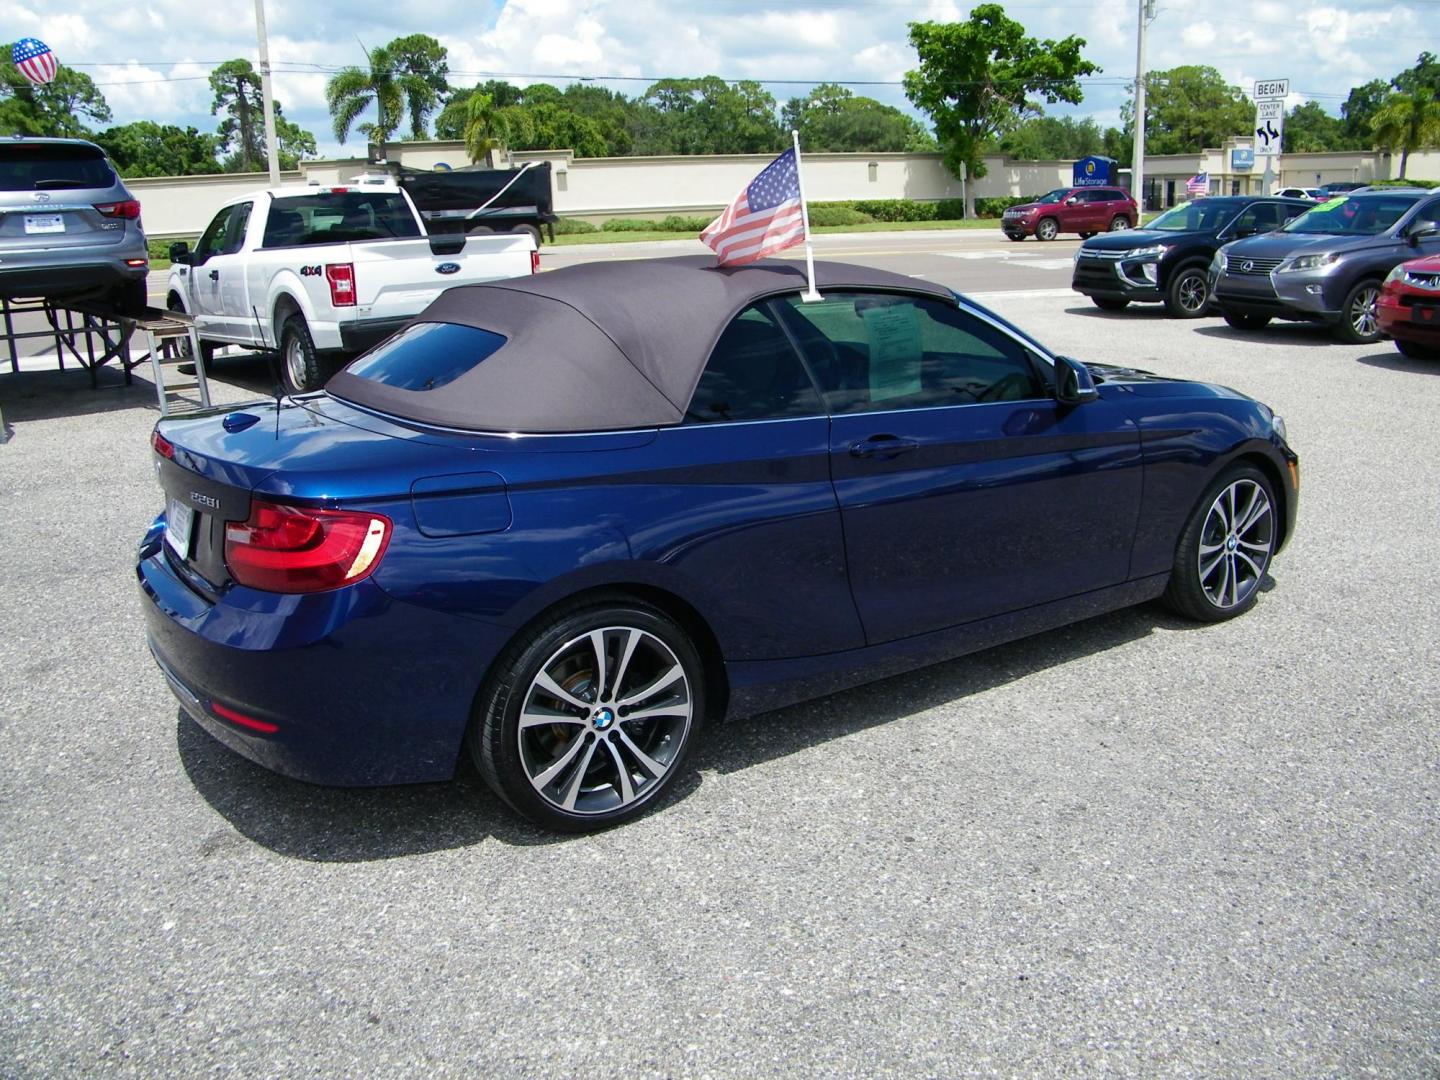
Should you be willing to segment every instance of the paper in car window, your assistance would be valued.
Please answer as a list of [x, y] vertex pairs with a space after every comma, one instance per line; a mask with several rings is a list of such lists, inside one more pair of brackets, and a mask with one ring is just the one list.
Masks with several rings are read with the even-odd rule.
[[869, 381], [870, 401], [875, 402], [918, 393], [921, 389], [921, 369], [923, 350], [918, 309], [911, 303], [896, 303], [864, 308], [861, 314], [867, 329], [870, 346]]
[[1331, 210], [1336, 208], [1348, 201], [1348, 197], [1343, 196], [1332, 198], [1317, 205], [1314, 209], [1321, 210]]

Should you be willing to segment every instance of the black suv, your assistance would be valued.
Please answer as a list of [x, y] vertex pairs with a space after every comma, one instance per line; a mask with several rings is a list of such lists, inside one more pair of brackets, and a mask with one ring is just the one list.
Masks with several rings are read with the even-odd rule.
[[1085, 241], [1076, 254], [1071, 288], [1088, 296], [1103, 310], [1120, 310], [1132, 302], [1163, 302], [1169, 314], [1186, 319], [1203, 315], [1211, 297], [1206, 273], [1217, 249], [1225, 242], [1273, 230], [1314, 207], [1315, 203], [1295, 199], [1255, 196], [1202, 198], [1172, 208], [1142, 229], [1100, 236]]
[[1326, 323], [1341, 341], [1365, 345], [1381, 338], [1376, 309], [1383, 281], [1390, 270], [1404, 261], [1440, 253], [1440, 192], [1407, 187], [1363, 190], [1320, 203], [1273, 234], [1238, 241], [1219, 249], [1208, 273], [1214, 302], [1232, 327], [1255, 330], [1275, 318]]

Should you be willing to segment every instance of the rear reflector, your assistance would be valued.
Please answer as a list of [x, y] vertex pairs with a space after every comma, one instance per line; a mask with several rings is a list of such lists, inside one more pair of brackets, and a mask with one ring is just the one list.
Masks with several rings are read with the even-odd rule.
[[211, 709], [217, 716], [239, 726], [263, 733], [269, 734], [278, 732], [279, 726], [272, 723], [256, 719], [226, 707], [217, 702], [211, 701]]
[[129, 259], [125, 260], [125, 264], [130, 267], [142, 267], [147, 265], [148, 260], [137, 258], [135, 259]]
[[141, 211], [141, 204], [135, 200], [126, 200], [117, 202], [104, 204], [94, 204], [94, 209], [103, 216], [107, 217], [129, 219], [139, 219]]
[[157, 454], [169, 460], [174, 460], [175, 452], [174, 446], [156, 430], [152, 432], [152, 447]]
[[530, 259], [531, 273], [536, 275], [540, 270], [540, 254], [537, 250], [530, 253]]
[[354, 264], [327, 264], [325, 268], [326, 279], [329, 284], [332, 305], [338, 307], [356, 305]]
[[386, 516], [370, 513], [291, 506], [254, 499], [248, 521], [225, 523], [225, 562], [233, 578], [244, 586], [277, 593], [312, 593], [335, 589], [362, 580], [374, 571], [385, 551], [393, 526]]

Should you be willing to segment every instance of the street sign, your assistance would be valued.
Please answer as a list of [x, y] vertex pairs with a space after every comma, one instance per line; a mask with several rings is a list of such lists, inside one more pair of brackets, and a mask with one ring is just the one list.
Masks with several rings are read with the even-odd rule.
[[1257, 159], [1273, 158], [1280, 154], [1283, 140], [1284, 108], [1283, 98], [1257, 102], [1254, 127], [1254, 152]]
[[1283, 99], [1289, 95], [1289, 78], [1263, 81], [1257, 81], [1254, 85], [1254, 92], [1253, 97], [1257, 102], [1272, 99]]

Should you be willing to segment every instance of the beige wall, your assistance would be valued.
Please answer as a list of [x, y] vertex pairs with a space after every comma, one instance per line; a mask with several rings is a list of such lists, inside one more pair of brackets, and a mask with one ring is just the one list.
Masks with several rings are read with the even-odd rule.
[[[553, 163], [556, 213], [599, 222], [614, 217], [662, 217], [668, 214], [700, 215], [719, 211], [771, 160], [771, 155], [575, 159], [570, 151], [515, 152], [514, 163], [543, 159]], [[804, 157], [806, 196], [812, 201], [903, 198], [929, 200], [961, 197], [962, 185], [944, 167], [938, 154], [815, 154]], [[266, 174], [229, 174], [217, 176], [136, 179], [127, 182], [142, 204], [146, 234], [161, 238], [196, 237], [218, 208], [234, 196], [268, 186]], [[1281, 159], [1280, 185], [1312, 186], [1318, 172], [1324, 181], [1386, 179], [1398, 171], [1399, 155], [1359, 153], [1286, 156]], [[1232, 180], [1239, 180], [1241, 192], [1259, 192], [1263, 172], [1229, 173], [1229, 149], [1249, 142], [1235, 139], [1222, 148], [1191, 155], [1146, 157], [1146, 176], [1156, 180], [1177, 180], [1177, 198], [1184, 198], [1183, 181], [1201, 171], [1210, 171], [1214, 190], [1229, 193]], [[995, 157], [986, 159], [987, 175], [974, 183], [976, 197], [1036, 195], [1071, 182], [1070, 161], [1017, 162]], [[386, 145], [388, 160], [413, 168], [428, 169], [442, 163], [457, 167], [469, 164], [462, 143], [434, 141]], [[283, 175], [285, 183], [340, 183], [375, 168], [362, 159], [303, 162], [300, 170]], [[1411, 155], [1408, 176], [1419, 179], [1440, 179], [1440, 153]]]

